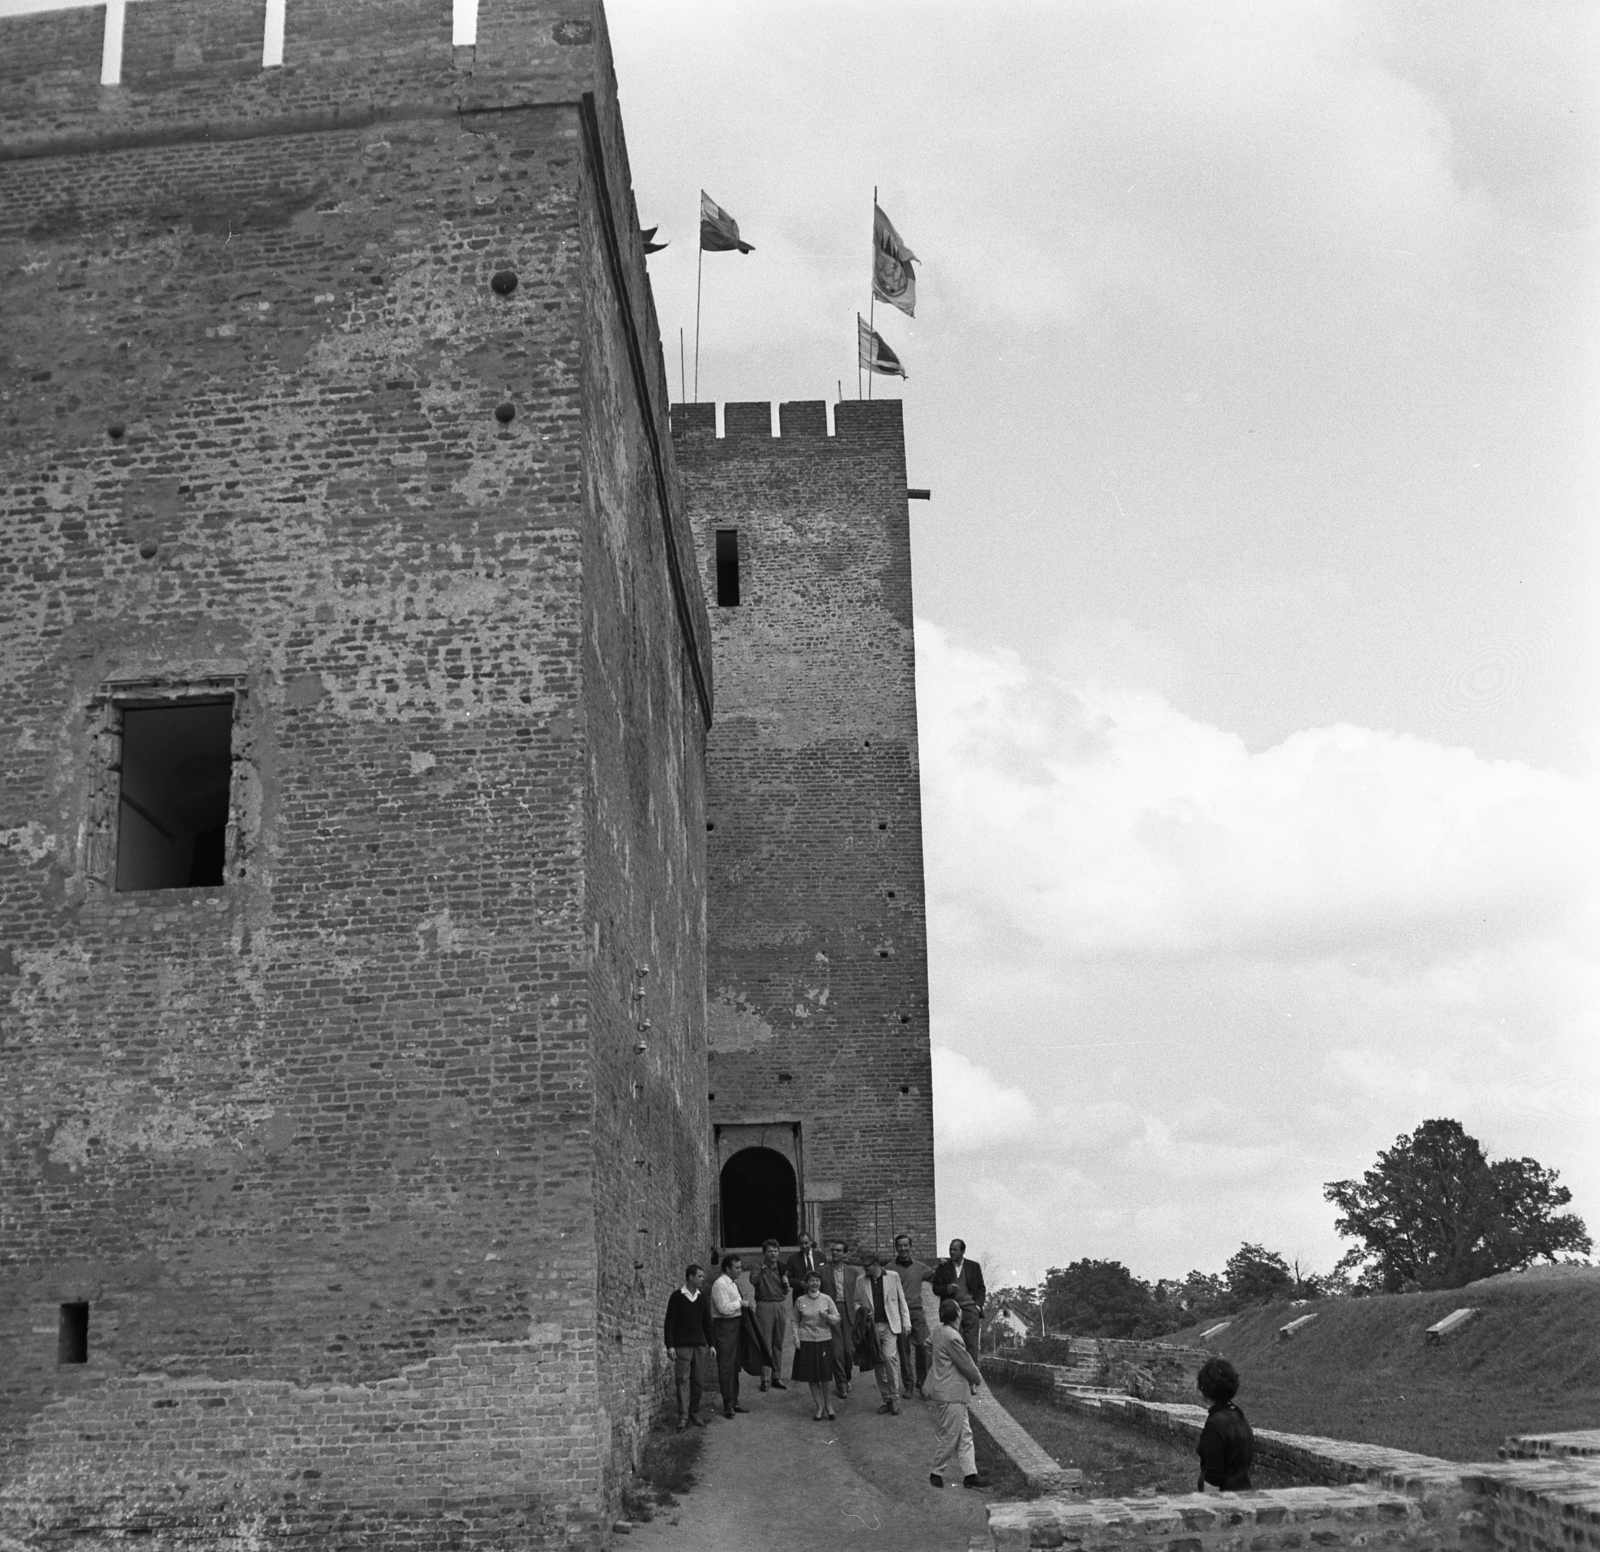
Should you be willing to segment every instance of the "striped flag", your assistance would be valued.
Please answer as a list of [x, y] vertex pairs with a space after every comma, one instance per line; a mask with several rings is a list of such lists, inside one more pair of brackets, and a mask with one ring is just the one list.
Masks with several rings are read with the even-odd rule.
[[860, 365], [872, 372], [904, 378], [909, 377], [897, 355], [874, 329], [858, 313], [858, 341]]
[[703, 251], [737, 251], [747, 253], [753, 251], [753, 246], [741, 238], [736, 220], [701, 190], [700, 247]]
[[916, 257], [903, 242], [886, 214], [875, 203], [874, 210], [874, 255], [872, 288], [874, 296], [897, 308], [909, 316], [915, 316], [915, 274], [911, 266]]

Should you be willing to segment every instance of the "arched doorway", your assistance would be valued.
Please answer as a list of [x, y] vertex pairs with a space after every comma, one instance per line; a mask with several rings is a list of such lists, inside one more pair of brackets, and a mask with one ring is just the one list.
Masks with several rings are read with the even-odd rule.
[[724, 1245], [728, 1247], [754, 1247], [771, 1237], [786, 1245], [795, 1243], [798, 1231], [798, 1193], [795, 1169], [781, 1153], [769, 1148], [756, 1146], [742, 1149], [729, 1157], [720, 1174], [720, 1196]]

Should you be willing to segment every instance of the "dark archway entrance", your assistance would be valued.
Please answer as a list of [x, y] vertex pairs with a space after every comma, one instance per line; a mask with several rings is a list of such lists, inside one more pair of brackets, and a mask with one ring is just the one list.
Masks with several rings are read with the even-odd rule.
[[770, 1236], [786, 1246], [795, 1243], [798, 1231], [798, 1194], [795, 1170], [782, 1154], [765, 1147], [747, 1147], [730, 1156], [720, 1173], [720, 1195], [724, 1245], [730, 1247], [754, 1247]]

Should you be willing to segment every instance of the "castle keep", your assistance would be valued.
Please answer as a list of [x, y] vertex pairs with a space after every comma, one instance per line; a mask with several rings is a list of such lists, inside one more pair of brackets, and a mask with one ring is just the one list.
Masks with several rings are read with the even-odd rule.
[[831, 437], [822, 402], [780, 404], [776, 439], [766, 404], [727, 404], [719, 440], [710, 405], [678, 406], [673, 415], [678, 457], [697, 544], [706, 561], [719, 701], [707, 748], [708, 1005], [709, 1085], [722, 1235], [735, 1246], [794, 1234], [796, 1217], [773, 1211], [786, 1198], [814, 1237], [887, 1245], [893, 1231], [910, 1232], [923, 1252], [933, 1249], [932, 1115], [906, 477], [900, 401], [838, 403]]
[[127, 7], [119, 85], [101, 86], [102, 7], [0, 20], [0, 524], [0, 748], [0, 1534], [21, 1545], [91, 1545], [137, 1531], [156, 1546], [268, 1536], [320, 1546], [598, 1545], [663, 1389], [659, 1312], [685, 1261], [760, 1232], [932, 1235], [932, 1158], [904, 460], [898, 404], [787, 406], [775, 439], [764, 407], [669, 407], [602, 12], [584, 0], [480, 0], [476, 48], [453, 47], [450, 0], [289, 0], [282, 67], [262, 69], [263, 4], [148, 0]]

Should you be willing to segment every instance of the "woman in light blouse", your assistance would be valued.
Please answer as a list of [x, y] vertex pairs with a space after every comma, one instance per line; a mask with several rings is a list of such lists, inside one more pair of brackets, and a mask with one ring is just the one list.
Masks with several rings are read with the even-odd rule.
[[827, 1401], [827, 1387], [833, 1376], [832, 1338], [834, 1330], [841, 1326], [841, 1317], [835, 1302], [821, 1291], [821, 1277], [814, 1271], [807, 1276], [805, 1292], [796, 1296], [794, 1304], [797, 1340], [791, 1378], [807, 1382], [815, 1408], [814, 1420], [832, 1420], [836, 1415]]

